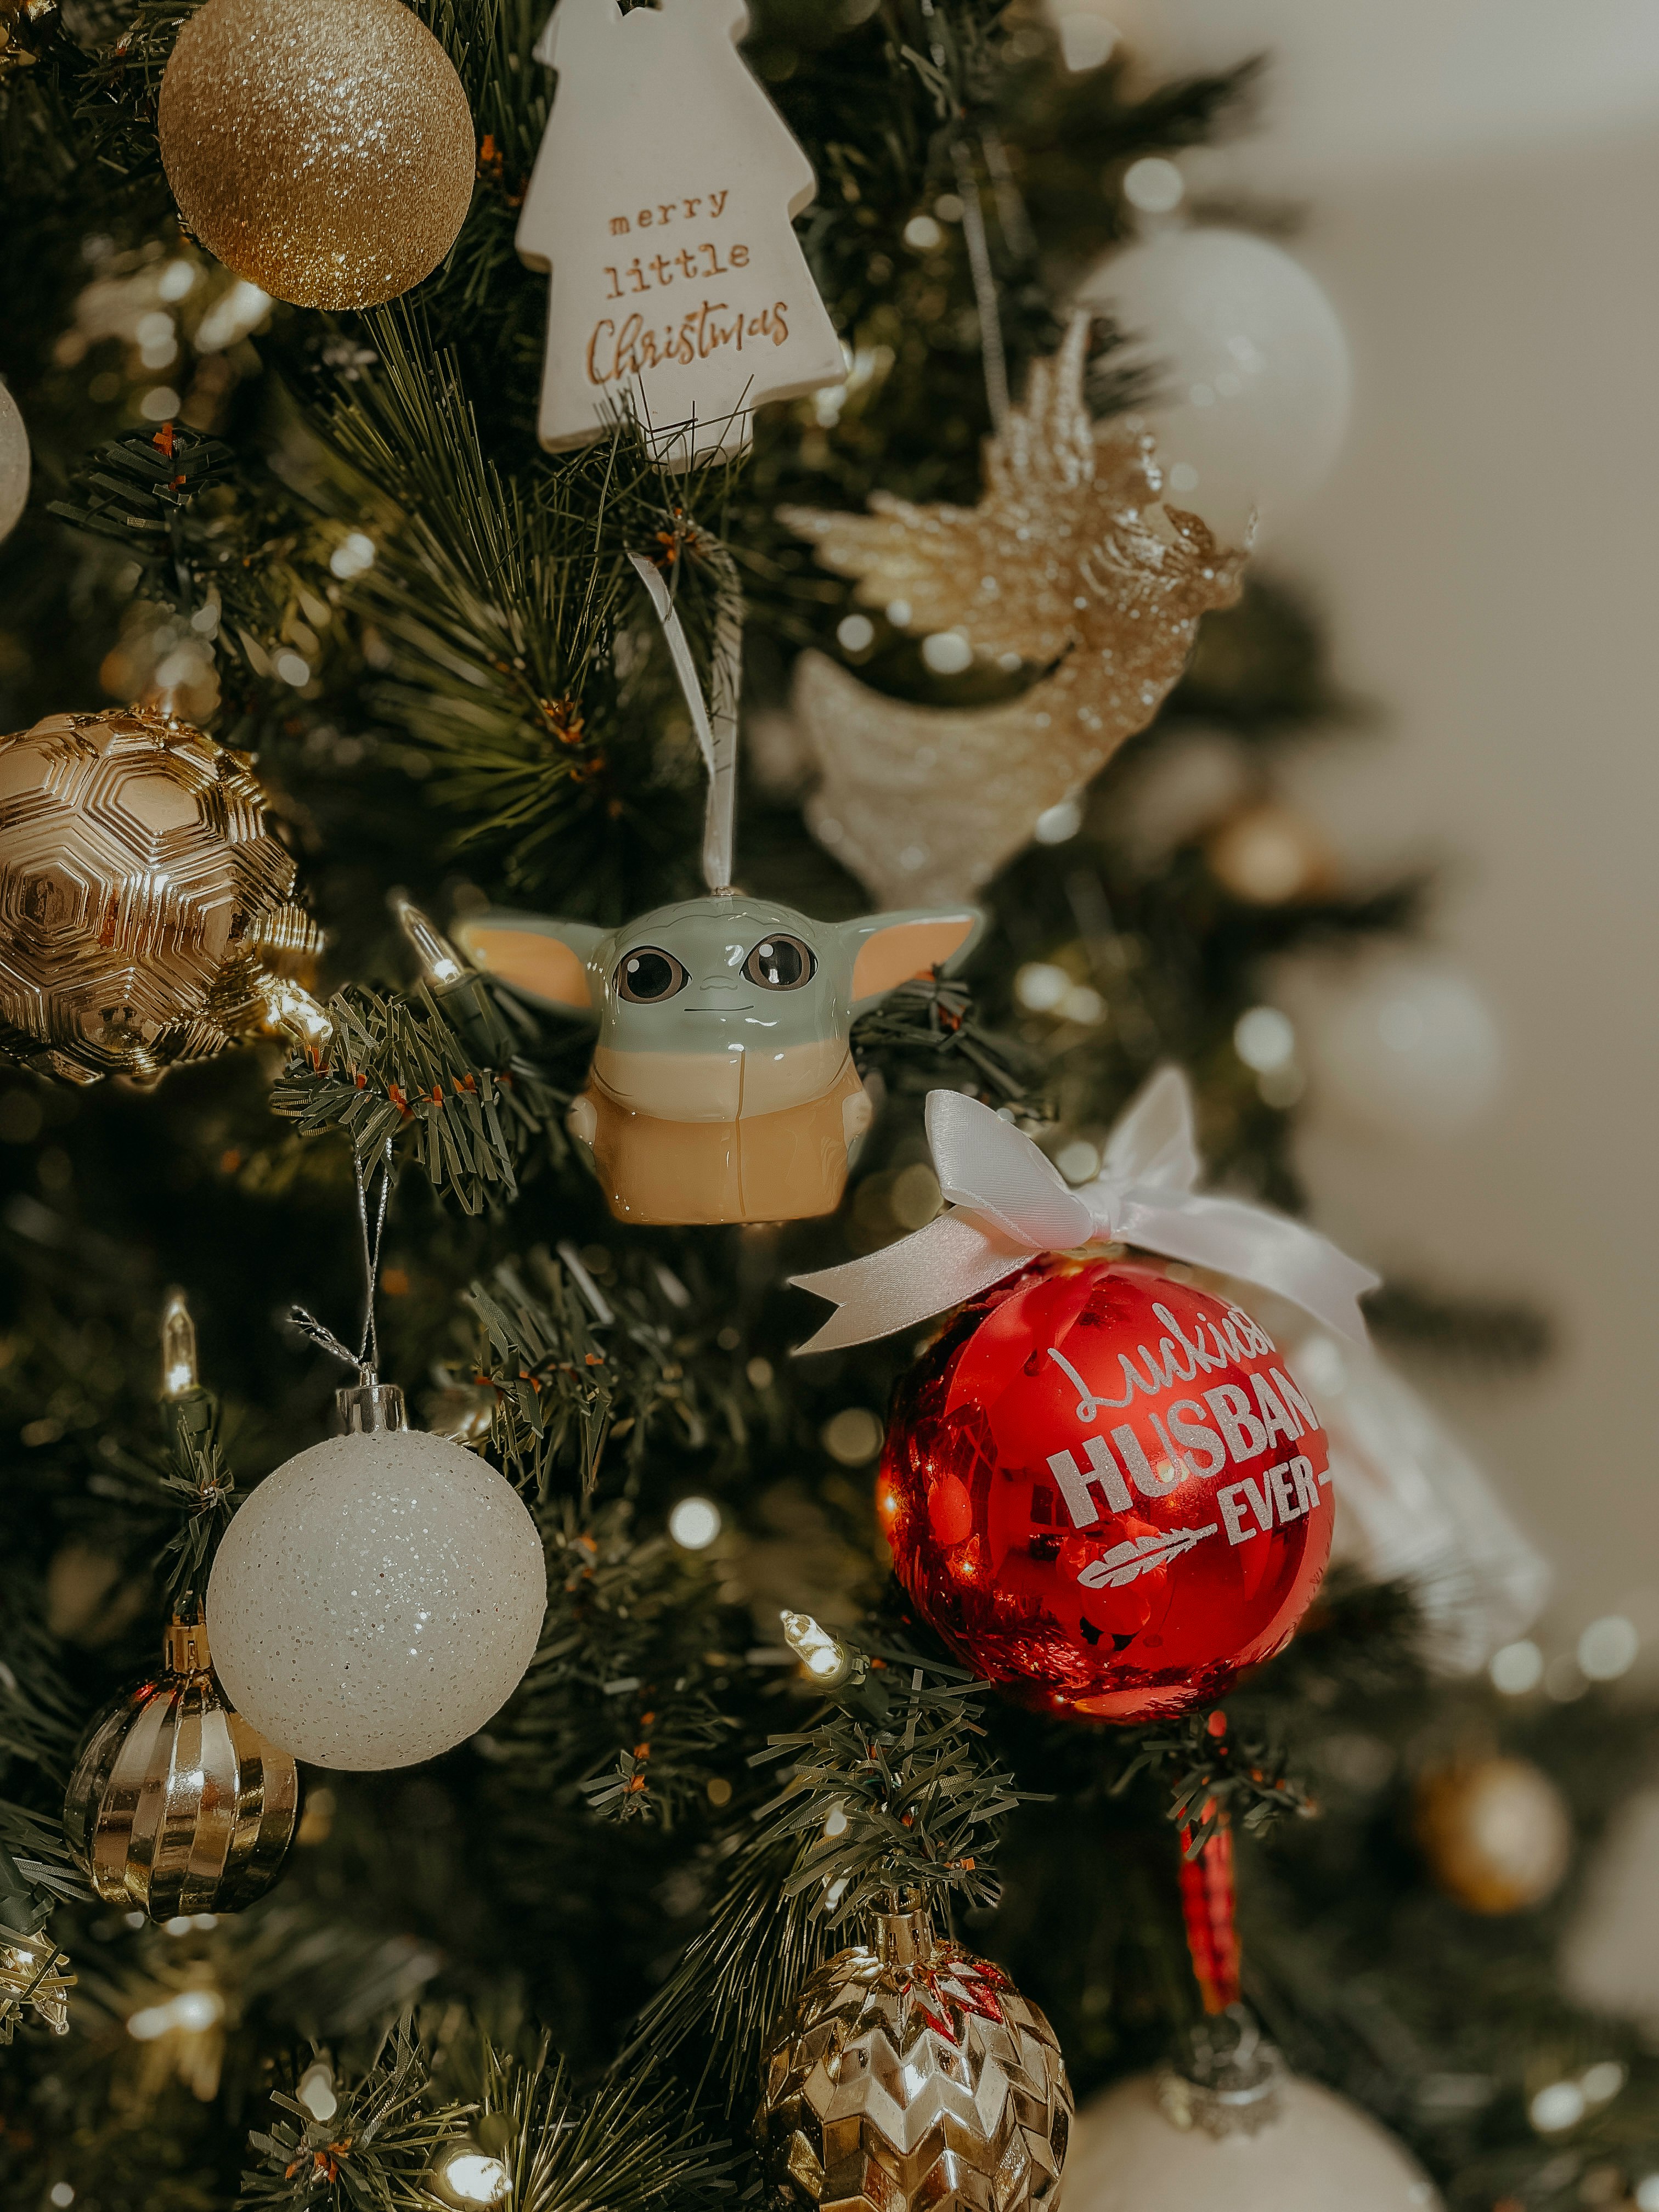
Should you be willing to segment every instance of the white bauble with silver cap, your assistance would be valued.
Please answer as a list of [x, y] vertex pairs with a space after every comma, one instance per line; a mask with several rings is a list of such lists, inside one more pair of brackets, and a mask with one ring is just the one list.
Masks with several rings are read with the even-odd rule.
[[480, 1729], [509, 1697], [533, 1656], [547, 1601], [544, 1558], [538, 1529], [514, 1488], [473, 1453], [442, 1437], [407, 1429], [398, 1390], [371, 1382], [338, 1394], [349, 1432], [302, 1451], [252, 1490], [225, 1533], [209, 1583], [207, 1609], [218, 1673], [234, 1704], [265, 1736], [303, 1761], [333, 1768], [363, 1770], [404, 1766], [434, 1757]]
[[1351, 363], [1342, 323], [1314, 276], [1282, 247], [1250, 233], [1223, 226], [1166, 229], [1105, 258], [1086, 277], [1074, 301], [1110, 315], [1127, 343], [1110, 360], [1114, 368], [1144, 371], [1151, 390], [1141, 412], [1155, 435], [1168, 506], [1197, 514], [1224, 545], [1245, 546], [1312, 492], [1328, 472], [1344, 441], [1351, 403]]
[[1204, 2021], [1191, 2038], [1197, 2066], [1136, 2075], [1112, 2087], [1082, 2109], [1073, 2134], [1066, 2173], [1065, 2212], [1439, 2212], [1441, 2201], [1431, 2180], [1403, 2147], [1367, 2113], [1324, 2087], [1292, 2075], [1241, 2006]]

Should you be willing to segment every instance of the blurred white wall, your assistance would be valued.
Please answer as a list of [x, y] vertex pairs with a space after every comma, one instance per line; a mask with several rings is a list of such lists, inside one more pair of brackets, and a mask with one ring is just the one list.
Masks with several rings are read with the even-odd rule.
[[1324, 1224], [1375, 1261], [1537, 1298], [1559, 1319], [1562, 1356], [1540, 1380], [1481, 1389], [1430, 1382], [1559, 1570], [1545, 1646], [1561, 1650], [1595, 1614], [1628, 1608], [1659, 1659], [1659, 1443], [1652, 1391], [1659, 1176], [1659, 872], [1653, 850], [1659, 804], [1659, 4], [1645, 0], [1136, 0], [1128, 29], [1150, 64], [1217, 61], [1273, 44], [1284, 57], [1266, 138], [1218, 158], [1221, 175], [1308, 194], [1313, 215], [1297, 251], [1325, 283], [1351, 333], [1357, 374], [1353, 434], [1333, 480], [1273, 548], [1276, 562], [1315, 586], [1329, 617], [1337, 674], [1383, 708], [1381, 735], [1318, 750], [1297, 773], [1299, 789], [1359, 863], [1439, 854], [1450, 859], [1435, 934], [1493, 1001], [1506, 1033], [1510, 1071], [1501, 1105], [1472, 1135], [1433, 1147], [1363, 1139], [1316, 1113], [1303, 1153]]

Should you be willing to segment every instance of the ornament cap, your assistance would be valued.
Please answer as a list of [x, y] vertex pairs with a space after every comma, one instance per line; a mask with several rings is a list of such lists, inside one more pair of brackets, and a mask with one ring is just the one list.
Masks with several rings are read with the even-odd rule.
[[374, 1434], [407, 1431], [409, 1425], [404, 1394], [398, 1386], [381, 1383], [371, 1378], [337, 1392], [337, 1401], [344, 1434]]
[[1243, 2005], [1237, 2003], [1190, 2029], [1176, 2062], [1158, 2078], [1158, 2100], [1166, 2118], [1182, 2133], [1199, 2128], [1217, 2140], [1237, 2134], [1255, 2135], [1282, 2118], [1288, 2074], [1282, 2057]]
[[163, 1644], [163, 1663], [167, 1672], [184, 1674], [206, 1674], [210, 1671], [211, 1659], [205, 1622], [175, 1620], [165, 1628]]
[[895, 1899], [888, 1909], [878, 1911], [874, 1919], [873, 1948], [879, 1960], [890, 1966], [927, 1965], [933, 1958], [934, 1941], [931, 1916], [921, 1899], [919, 1892], [908, 1889], [901, 1899]]

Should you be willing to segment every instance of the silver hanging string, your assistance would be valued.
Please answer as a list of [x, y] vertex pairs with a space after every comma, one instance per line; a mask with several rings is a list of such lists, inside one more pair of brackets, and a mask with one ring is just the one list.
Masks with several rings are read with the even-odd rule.
[[1012, 255], [1018, 262], [1035, 259], [1039, 248], [1025, 203], [1015, 178], [1000, 132], [992, 122], [981, 125], [979, 134], [995, 204], [999, 227]]
[[695, 524], [681, 523], [676, 536], [683, 559], [688, 551], [708, 562], [715, 579], [716, 606], [710, 699], [705, 700], [684, 626], [659, 568], [646, 556], [630, 550], [629, 558], [644, 584], [664, 632], [674, 669], [696, 733], [708, 781], [702, 859], [705, 881], [710, 892], [724, 895], [732, 890], [735, 839], [735, 795], [743, 635], [741, 585], [734, 560], [722, 542]]
[[1006, 362], [995, 277], [991, 261], [977, 176], [970, 150], [965, 137], [957, 137], [951, 148], [963, 213], [963, 223], [977, 307], [984, 382], [994, 428], [1000, 432], [1006, 427], [1010, 410]]
[[[365, 1274], [365, 1314], [359, 1348], [355, 1353], [334, 1333], [301, 1305], [291, 1304], [288, 1317], [290, 1324], [321, 1349], [357, 1370], [360, 1385], [372, 1386], [378, 1382], [379, 1352], [376, 1297], [381, 1248], [392, 1177], [392, 1148], [390, 1138], [372, 1166], [357, 1160], [356, 1178], [357, 1208]], [[378, 1174], [380, 1191], [371, 1236], [368, 1188]]]

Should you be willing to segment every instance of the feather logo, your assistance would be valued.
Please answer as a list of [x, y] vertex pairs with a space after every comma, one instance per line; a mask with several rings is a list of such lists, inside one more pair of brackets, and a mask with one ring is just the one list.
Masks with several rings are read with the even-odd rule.
[[1203, 1526], [1145, 1534], [1115, 1547], [1080, 1571], [1077, 1579], [1081, 1586], [1091, 1589], [1127, 1587], [1145, 1572], [1174, 1562], [1210, 1535], [1218, 1532], [1218, 1522]]

